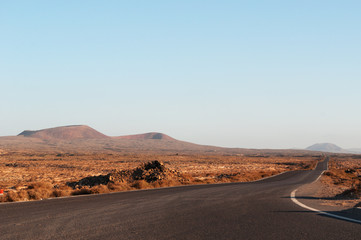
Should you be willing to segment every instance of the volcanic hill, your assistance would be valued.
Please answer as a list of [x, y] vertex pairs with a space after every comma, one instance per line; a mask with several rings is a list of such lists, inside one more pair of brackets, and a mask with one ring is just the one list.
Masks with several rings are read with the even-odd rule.
[[343, 152], [344, 150], [340, 147], [334, 144], [330, 143], [318, 143], [316, 144], [315, 144], [306, 148], [306, 150], [316, 151], [327, 152], [335, 152], [333, 153]]
[[109, 137], [103, 134], [88, 126], [84, 125], [71, 125], [73, 126], [68, 126], [58, 127], [40, 130], [34, 131], [25, 130], [17, 136], [31, 137], [38, 138], [46, 140], [56, 139], [59, 140], [63, 140], [86, 139], [105, 139], [109, 138]]
[[123, 136], [119, 136], [111, 137], [103, 134], [88, 126], [82, 125], [73, 125], [71, 126], [65, 126], [33, 131], [26, 130], [15, 137], [0, 137], [0, 148], [10, 149], [11, 150], [26, 149], [39, 151], [57, 151], [62, 152], [76, 151], [97, 152], [101, 151], [120, 152], [138, 152], [142, 151], [146, 152], [153, 151], [172, 151], [176, 152], [183, 151], [214, 151], [221, 148], [217, 147], [205, 146], [177, 140], [165, 134], [156, 132]]
[[112, 137], [105, 135], [86, 125], [73, 125], [69, 126], [57, 127], [33, 131], [27, 130], [16, 136], [0, 136], [0, 148], [6, 152], [13, 151], [34, 151], [48, 153], [56, 152], [61, 153], [76, 153], [103, 152], [121, 154], [130, 153], [157, 153], [161, 152], [165, 154], [197, 153], [218, 154], [236, 154], [240, 155], [247, 154], [251, 154], [259, 156], [263, 156], [268, 153], [272, 154], [287, 155], [292, 154], [296, 155], [313, 154], [308, 151], [302, 150], [286, 150], [231, 148], [226, 148], [214, 146], [201, 145], [175, 139], [165, 134], [156, 132], [123, 136], [118, 136]]
[[146, 140], [150, 139], [163, 140], [175, 140], [175, 139], [165, 134], [161, 133], [153, 132], [149, 132], [151, 133], [148, 133], [132, 135], [123, 136], [115, 137], [113, 138], [120, 139], [137, 140]]

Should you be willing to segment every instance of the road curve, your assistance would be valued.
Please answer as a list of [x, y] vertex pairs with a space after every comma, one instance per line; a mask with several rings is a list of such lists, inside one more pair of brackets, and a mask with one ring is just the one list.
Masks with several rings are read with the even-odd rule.
[[293, 203], [290, 199], [290, 192], [302, 185], [314, 181], [327, 166], [327, 161], [319, 164], [314, 171], [298, 171], [288, 172], [262, 181], [250, 183], [238, 183], [207, 185], [201, 185], [117, 193], [113, 194], [97, 195], [0, 205], [0, 239], [133, 239], [262, 239], [360, 239], [361, 233], [361, 225], [324, 216], [306, 210]]

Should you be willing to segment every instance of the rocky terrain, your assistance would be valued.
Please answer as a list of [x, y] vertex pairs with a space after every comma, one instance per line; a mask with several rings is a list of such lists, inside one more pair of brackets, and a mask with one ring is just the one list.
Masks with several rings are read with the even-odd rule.
[[68, 182], [67, 185], [75, 189], [86, 187], [93, 187], [99, 185], [106, 185], [110, 183], [115, 184], [129, 184], [131, 185], [138, 181], [144, 181], [148, 183], [171, 181], [175, 181], [181, 184], [187, 183], [191, 181], [185, 178], [179, 171], [171, 170], [166, 168], [164, 164], [156, 160], [141, 164], [140, 166], [134, 169], [130, 170], [115, 171], [106, 175], [90, 176], [74, 182]]
[[12, 151], [0, 156], [0, 187], [5, 193], [0, 199], [0, 201], [24, 201], [81, 194], [102, 193], [131, 190], [136, 189], [153, 188], [191, 184], [203, 184], [227, 182], [246, 182], [277, 174], [283, 171], [312, 169], [318, 161], [324, 157], [320, 155], [301, 155], [287, 156], [275, 154], [264, 155], [249, 155], [214, 153], [191, 153], [193, 154], [175, 152], [171, 153], [158, 152], [142, 153], [131, 153], [105, 152], [101, 153], [87, 152], [74, 152], [62, 153], [56, 152]]
[[[0, 200], [7, 201], [32, 200], [78, 194], [101, 193], [106, 192], [180, 185], [181, 184], [204, 184], [226, 182], [246, 182], [277, 174], [284, 171], [312, 169], [319, 161], [325, 158], [325, 154], [318, 152], [299, 150], [274, 150], [225, 148], [199, 145], [180, 141], [161, 133], [152, 133], [132, 135], [117, 137], [109, 137], [87, 126], [76, 125], [32, 131], [24, 131], [19, 136], [5, 137], [0, 137], [0, 189], [4, 190], [5, 194]], [[325, 180], [328, 176], [332, 183], [328, 185], [338, 187], [337, 194], [355, 187], [351, 192], [357, 196], [359, 190], [355, 181], [344, 181], [345, 177], [336, 172], [337, 169], [330, 169], [330, 176], [325, 175]], [[360, 174], [355, 165], [347, 165], [346, 162], [352, 163], [360, 159], [343, 160], [348, 159], [351, 155], [334, 155], [340, 157], [336, 164], [342, 164], [342, 171], [356, 168], [355, 172], [346, 173], [346, 176]], [[336, 184], [341, 179], [343, 184]]]

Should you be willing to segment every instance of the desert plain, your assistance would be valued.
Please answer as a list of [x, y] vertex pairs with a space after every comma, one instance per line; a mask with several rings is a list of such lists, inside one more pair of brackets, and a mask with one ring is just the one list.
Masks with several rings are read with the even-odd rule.
[[245, 182], [258, 180], [288, 171], [313, 169], [319, 161], [323, 161], [327, 155], [330, 159], [329, 171], [325, 172], [320, 181], [320, 189], [317, 193], [317, 197], [325, 199], [325, 204], [332, 204], [349, 206], [357, 204], [360, 200], [361, 156], [352, 154], [328, 154], [319, 152], [300, 150], [267, 150], [224, 148], [199, 145], [181, 141], [160, 133], [153, 133], [116, 137], [108, 137], [87, 126], [69, 126], [35, 131], [25, 131], [17, 136], [0, 137], [0, 188], [5, 192], [0, 197], [0, 201], [5, 202], [37, 200], [83, 194], [95, 194], [182, 185], [199, 184], [209, 184], [231, 182]]

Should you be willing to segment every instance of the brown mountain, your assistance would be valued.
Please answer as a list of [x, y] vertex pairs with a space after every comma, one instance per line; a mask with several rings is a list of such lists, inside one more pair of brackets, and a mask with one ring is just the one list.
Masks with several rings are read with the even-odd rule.
[[17, 136], [20, 136], [38, 138], [46, 140], [56, 139], [59, 140], [63, 140], [86, 139], [104, 139], [109, 138], [109, 137], [103, 134], [88, 126], [84, 125], [71, 125], [73, 126], [68, 126], [58, 127], [40, 130], [34, 131], [30, 131], [28, 130], [24, 131]]
[[115, 137], [113, 138], [120, 139], [137, 140], [147, 140], [151, 139], [162, 140], [175, 140], [175, 139], [165, 134], [161, 133], [153, 132], [149, 132], [151, 133], [148, 133], [132, 135], [123, 136]]
[[92, 152], [141, 153], [157, 153], [161, 152], [164, 154], [192, 153], [231, 154], [249, 154], [257, 156], [262, 156], [266, 154], [274, 154], [287, 155], [291, 154], [296, 155], [313, 154], [312, 152], [303, 150], [287, 150], [257, 149], [227, 148], [212, 146], [201, 145], [177, 140], [165, 134], [153, 132], [149, 133], [124, 136], [114, 137], [107, 136], [87, 126], [81, 125], [58, 127], [34, 131], [24, 131], [17, 136], [8, 136], [0, 137], [0, 148], [6, 152], [13, 151], [21, 151], [28, 150], [47, 153], [56, 152], [72, 152], [87, 153]]

